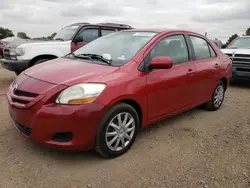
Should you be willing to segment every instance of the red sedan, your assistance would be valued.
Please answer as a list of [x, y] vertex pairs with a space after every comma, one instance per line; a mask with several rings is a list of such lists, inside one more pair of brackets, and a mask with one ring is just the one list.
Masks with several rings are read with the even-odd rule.
[[9, 111], [14, 125], [21, 134], [37, 143], [58, 149], [76, 151], [94, 149], [104, 157], [115, 157], [123, 154], [132, 146], [140, 129], [164, 118], [169, 117], [203, 104], [207, 110], [216, 110], [220, 108], [223, 102], [225, 92], [229, 84], [232, 70], [232, 61], [219, 50], [216, 46], [203, 36], [192, 32], [173, 30], [147, 30], [131, 30], [114, 33], [97, 39], [66, 56], [29, 68], [16, 78], [10, 86], [7, 95], [9, 103]]

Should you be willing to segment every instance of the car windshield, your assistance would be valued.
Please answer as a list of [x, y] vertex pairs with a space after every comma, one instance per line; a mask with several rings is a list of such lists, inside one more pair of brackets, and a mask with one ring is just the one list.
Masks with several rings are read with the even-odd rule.
[[[127, 63], [146, 45], [157, 33], [153, 32], [142, 32], [126, 31], [121, 31], [119, 32], [110, 34], [99, 38], [91, 42], [75, 51], [73, 55], [76, 57], [82, 56], [83, 55], [87, 56], [93, 54], [103, 57], [110, 61], [110, 65], [115, 66], [121, 66]], [[101, 61], [98, 62], [102, 63]]]
[[75, 25], [71, 26], [67, 26], [60, 30], [54, 38], [56, 40], [60, 40], [67, 41], [72, 40], [73, 35], [74, 35], [79, 27], [79, 25]]
[[247, 37], [242, 37], [244, 38], [239, 38], [235, 40], [230, 44], [229, 45], [230, 48], [239, 48], [250, 49], [250, 36], [249, 38]]

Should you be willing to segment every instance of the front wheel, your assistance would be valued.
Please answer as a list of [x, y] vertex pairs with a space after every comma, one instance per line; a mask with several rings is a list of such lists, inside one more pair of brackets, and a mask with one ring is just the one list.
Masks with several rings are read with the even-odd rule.
[[226, 87], [224, 83], [225, 82], [220, 81], [216, 88], [215, 89], [215, 90], [210, 101], [209, 101], [205, 104], [205, 108], [208, 110], [213, 111], [218, 110], [221, 106], [224, 100], [225, 93], [225, 89]]
[[20, 74], [21, 74], [22, 71], [14, 71], [17, 76]]
[[111, 158], [119, 156], [123, 154], [128, 151], [134, 142], [139, 129], [140, 122], [137, 111], [131, 106], [127, 104], [123, 103], [119, 103], [112, 107], [104, 116], [98, 128], [96, 137], [95, 150], [104, 157]]
[[51, 60], [49, 59], [45, 59], [47, 58], [43, 59], [40, 59], [34, 62], [32, 66], [37, 65], [46, 61]]

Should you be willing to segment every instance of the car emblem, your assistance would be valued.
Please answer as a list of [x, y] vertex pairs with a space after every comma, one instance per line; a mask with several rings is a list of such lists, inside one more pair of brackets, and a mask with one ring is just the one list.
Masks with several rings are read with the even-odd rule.
[[13, 90], [14, 93], [18, 88], [18, 85], [16, 84], [14, 84], [12, 88]]

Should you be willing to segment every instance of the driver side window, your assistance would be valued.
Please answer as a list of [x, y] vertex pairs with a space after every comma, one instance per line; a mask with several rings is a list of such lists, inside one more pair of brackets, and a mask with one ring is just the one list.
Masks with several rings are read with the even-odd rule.
[[186, 41], [183, 35], [175, 35], [166, 38], [160, 41], [151, 51], [146, 58], [146, 64], [149, 65], [149, 64], [154, 57], [159, 56], [169, 56], [173, 58], [174, 64], [177, 64], [189, 61], [189, 57], [188, 52]]
[[76, 37], [79, 38], [77, 37], [81, 38], [81, 42], [85, 42], [87, 43], [92, 41], [98, 38], [99, 36], [99, 30], [96, 28], [86, 28], [88, 29], [84, 29], [78, 33]]

